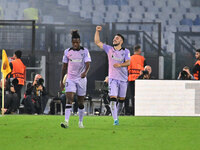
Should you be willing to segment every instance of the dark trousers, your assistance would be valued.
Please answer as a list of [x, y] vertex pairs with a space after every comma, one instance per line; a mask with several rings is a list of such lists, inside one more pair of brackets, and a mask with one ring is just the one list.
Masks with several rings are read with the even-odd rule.
[[108, 94], [108, 92], [105, 92], [103, 96], [104, 106], [105, 104], [106, 111], [105, 115], [109, 115], [111, 113], [110, 106], [109, 107], [110, 102]]
[[[128, 85], [126, 98], [125, 103], [125, 109], [126, 115], [133, 114], [131, 115], [135, 115], [135, 81], [129, 81]], [[129, 99], [131, 99], [132, 107], [129, 107]]]
[[18, 100], [17, 105], [19, 109], [21, 97], [21, 90], [23, 86], [24, 85], [18, 85], [14, 87], [16, 88], [15, 89], [18, 97]]
[[25, 113], [32, 114], [36, 113], [40, 114], [43, 113], [46, 106], [47, 100], [48, 100], [47, 96], [42, 96], [34, 98], [31, 97], [33, 96], [28, 95], [24, 100]]
[[[16, 111], [18, 107], [17, 108], [18, 98], [16, 93], [15, 93], [9, 93], [11, 94], [6, 94], [4, 98], [4, 108], [8, 109], [6, 113], [15, 112], [16, 112]], [[0, 108], [2, 105], [2, 101], [0, 101]], [[1, 98], [2, 100], [2, 97]]]

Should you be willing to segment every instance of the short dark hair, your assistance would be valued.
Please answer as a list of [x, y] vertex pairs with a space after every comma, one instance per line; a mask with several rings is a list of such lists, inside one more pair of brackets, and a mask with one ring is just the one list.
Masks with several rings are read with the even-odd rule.
[[17, 58], [21, 58], [22, 52], [23, 51], [18, 50], [14, 52], [16, 53], [13, 54], [15, 54]]
[[136, 45], [135, 47], [134, 45], [134, 51], [137, 51], [142, 48], [141, 47], [140, 45]]
[[76, 38], [80, 39], [80, 34], [79, 36], [78, 30], [72, 30], [71, 35], [72, 35], [72, 39], [78, 39]]
[[116, 35], [121, 37], [124, 43], [125, 38], [124, 40], [124, 36], [118, 33], [117, 35], [116, 33]]
[[198, 49], [195, 51], [200, 53], [200, 49]]

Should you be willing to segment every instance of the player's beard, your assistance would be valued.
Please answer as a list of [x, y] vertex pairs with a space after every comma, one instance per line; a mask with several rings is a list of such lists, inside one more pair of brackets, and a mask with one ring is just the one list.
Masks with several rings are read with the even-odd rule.
[[119, 45], [121, 43], [116, 43], [115, 45], [113, 42], [113, 45], [114, 47]]

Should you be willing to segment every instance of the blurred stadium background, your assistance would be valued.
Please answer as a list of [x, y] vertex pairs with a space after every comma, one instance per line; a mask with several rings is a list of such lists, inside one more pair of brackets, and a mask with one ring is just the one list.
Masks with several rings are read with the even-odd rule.
[[[91, 68], [88, 75], [88, 94], [95, 95], [95, 80], [103, 80], [107, 74], [107, 70], [108, 66], [106, 54], [100, 50], [94, 43], [94, 34], [96, 25], [103, 25], [103, 30], [101, 37], [102, 41], [108, 44], [112, 43], [113, 34], [119, 33], [124, 34], [126, 41], [124, 46], [130, 49], [131, 53], [135, 44], [141, 44], [143, 53], [147, 60], [147, 63], [151, 65], [153, 70], [153, 76], [159, 79], [176, 79], [182, 67], [186, 65], [192, 67], [195, 61], [195, 49], [200, 47], [200, 0], [111, 0], [0, 0], [0, 49], [6, 49], [8, 56], [12, 56], [13, 52], [18, 49], [23, 50], [23, 60], [27, 67], [27, 80], [32, 80], [35, 73], [41, 73], [45, 79], [45, 83], [50, 95], [56, 95], [59, 89], [59, 84], [62, 62], [63, 51], [67, 48], [71, 46], [71, 37], [70, 33], [72, 29], [79, 29], [82, 45], [88, 48], [90, 51], [92, 59]], [[24, 14], [31, 7], [36, 8], [38, 15], [28, 19]]]

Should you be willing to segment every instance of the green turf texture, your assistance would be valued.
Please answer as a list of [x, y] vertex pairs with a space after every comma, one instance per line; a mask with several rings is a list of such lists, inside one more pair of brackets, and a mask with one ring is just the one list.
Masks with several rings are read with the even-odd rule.
[[84, 116], [84, 124], [85, 128], [83, 129], [78, 128], [78, 116], [71, 116], [70, 119], [69, 128], [65, 129], [60, 127], [60, 122], [64, 121], [64, 116], [27, 115], [6, 115], [0, 117], [0, 150], [105, 150], [176, 150], [200, 150], [200, 117], [143, 117], [123, 116], [119, 117], [120, 126], [113, 126], [113, 121], [111, 116]]

